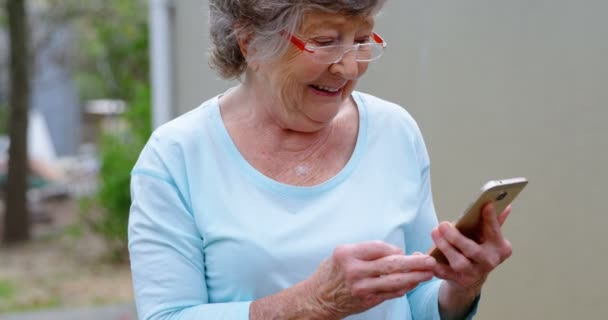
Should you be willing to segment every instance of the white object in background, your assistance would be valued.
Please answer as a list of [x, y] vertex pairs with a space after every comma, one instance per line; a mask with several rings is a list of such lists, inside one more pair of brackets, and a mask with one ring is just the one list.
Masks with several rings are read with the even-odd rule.
[[10, 140], [8, 135], [0, 135], [0, 165], [1, 163], [5, 163], [8, 158], [8, 152], [10, 144]]
[[126, 104], [123, 100], [113, 99], [96, 99], [94, 100], [90, 100], [86, 103], [85, 107], [85, 111], [90, 114], [105, 116], [110, 116], [122, 114], [126, 109]]
[[57, 157], [55, 149], [45, 120], [41, 113], [33, 109], [29, 114], [28, 137], [28, 152], [29, 158], [48, 163], [54, 163]]

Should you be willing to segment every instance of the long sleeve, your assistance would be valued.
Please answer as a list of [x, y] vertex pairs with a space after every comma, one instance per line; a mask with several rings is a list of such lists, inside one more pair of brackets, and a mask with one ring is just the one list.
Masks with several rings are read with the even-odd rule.
[[[420, 193], [419, 197], [420, 203], [419, 209], [415, 220], [408, 229], [405, 236], [409, 255], [414, 252], [419, 252], [426, 253], [432, 245], [431, 232], [438, 224], [432, 198], [430, 176], [430, 168], [427, 153], [421, 140], [419, 140], [418, 150], [419, 162], [421, 165], [421, 176]], [[422, 284], [408, 294], [413, 319], [440, 319], [438, 304], [438, 296], [441, 280], [435, 278]]]
[[223, 303], [210, 303], [205, 280], [205, 268], [203, 248], [204, 240], [197, 228], [186, 193], [181, 191], [173, 176], [169, 173], [171, 164], [159, 156], [168, 152], [158, 152], [158, 146], [152, 139], [138, 160], [138, 164], [132, 173], [131, 188], [132, 203], [129, 221], [129, 250], [137, 308], [140, 319], [248, 319], [250, 301]]
[[[434, 206], [431, 188], [430, 167], [430, 162], [427, 150], [419, 130], [413, 142], [416, 151], [418, 163], [420, 168], [420, 174], [421, 180], [419, 194], [420, 206], [415, 221], [406, 232], [406, 242], [408, 245], [409, 253], [418, 252], [426, 253], [433, 245], [431, 234], [432, 229], [438, 225], [437, 215]], [[433, 319], [440, 320], [439, 305], [438, 301], [439, 291], [442, 282], [439, 278], [434, 278], [422, 284], [408, 294], [413, 319]], [[478, 309], [479, 297], [474, 301], [472, 310], [465, 319], [472, 319]]]

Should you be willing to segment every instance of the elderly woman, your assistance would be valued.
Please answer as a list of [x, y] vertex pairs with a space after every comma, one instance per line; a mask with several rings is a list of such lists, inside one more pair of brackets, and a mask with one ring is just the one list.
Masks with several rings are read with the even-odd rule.
[[[132, 173], [132, 204], [129, 227], [129, 244], [137, 309], [141, 319], [451, 319], [469, 318], [474, 314], [481, 288], [489, 273], [510, 255], [510, 245], [501, 235], [500, 226], [508, 214], [508, 209], [497, 218], [491, 204], [484, 207], [480, 245], [464, 237], [449, 223], [438, 224], [432, 201], [427, 152], [417, 125], [402, 107], [354, 90], [358, 80], [366, 71], [371, 61], [380, 57], [386, 45], [382, 37], [374, 32], [374, 16], [384, 3], [380, 0], [212, 0], [210, 6], [212, 49], [211, 64], [224, 78], [240, 78], [240, 84], [158, 129], [147, 144]], [[425, 253], [434, 243], [449, 260], [449, 265], [441, 264]]]

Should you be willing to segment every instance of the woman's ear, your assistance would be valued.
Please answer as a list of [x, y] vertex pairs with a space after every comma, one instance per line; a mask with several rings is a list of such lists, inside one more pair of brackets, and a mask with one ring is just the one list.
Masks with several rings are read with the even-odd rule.
[[239, 36], [237, 37], [240, 50], [244, 58], [247, 59], [249, 51], [250, 37], [250, 36], [246, 35], [248, 36], [242, 35], [244, 36]]
[[242, 55], [246, 60], [250, 54], [251, 56], [251, 50], [250, 46], [254, 35], [253, 32], [237, 23], [235, 29], [238, 44]]
[[238, 38], [238, 44], [240, 48], [242, 54], [246, 61], [248, 66], [251, 70], [256, 71], [259, 69], [259, 64], [255, 61], [257, 60], [250, 58], [254, 55], [252, 55], [254, 48], [253, 50], [250, 46], [250, 42], [251, 36], [250, 34], [245, 36], [246, 35], [240, 36]]

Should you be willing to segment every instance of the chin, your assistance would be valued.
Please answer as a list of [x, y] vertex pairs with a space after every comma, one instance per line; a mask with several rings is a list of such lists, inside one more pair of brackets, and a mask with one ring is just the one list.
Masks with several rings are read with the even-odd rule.
[[341, 103], [335, 103], [331, 104], [326, 104], [317, 106], [322, 110], [317, 110], [321, 112], [314, 113], [310, 118], [319, 123], [329, 124], [337, 116], [339, 112], [341, 107]]

